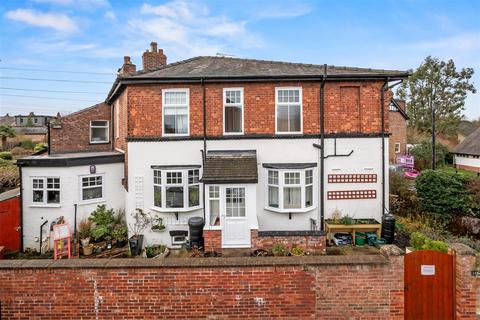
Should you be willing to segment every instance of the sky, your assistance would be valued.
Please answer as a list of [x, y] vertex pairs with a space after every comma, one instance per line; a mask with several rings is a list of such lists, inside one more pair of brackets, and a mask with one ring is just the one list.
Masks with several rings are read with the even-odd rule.
[[[94, 104], [105, 99], [125, 55], [130, 55], [134, 64], [141, 70], [141, 53], [149, 48], [150, 41], [156, 41], [166, 54], [169, 63], [201, 55], [227, 54], [236, 57], [308, 63], [404, 70], [417, 68], [426, 56], [431, 55], [443, 59], [453, 59], [458, 67], [472, 67], [476, 71], [473, 80], [478, 90], [480, 87], [480, 1], [474, 0], [319, 0], [223, 1], [217, 0], [203, 1], [63, 0], [2, 0], [0, 4], [0, 114], [23, 114], [32, 111], [39, 114], [66, 114]], [[467, 95], [465, 118], [475, 119], [480, 117], [480, 93]]]

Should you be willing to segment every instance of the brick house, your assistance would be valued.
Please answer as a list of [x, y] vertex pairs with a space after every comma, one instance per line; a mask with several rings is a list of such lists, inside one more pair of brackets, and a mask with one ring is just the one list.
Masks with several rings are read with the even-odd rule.
[[389, 109], [389, 131], [390, 135], [389, 142], [389, 159], [390, 163], [395, 163], [397, 155], [407, 155], [407, 121], [409, 118], [406, 112], [406, 105], [404, 100], [400, 100], [392, 98], [390, 102]]
[[[160, 243], [176, 246], [188, 229], [187, 222], [190, 217], [200, 216], [205, 219], [204, 233], [206, 250], [221, 250], [225, 248], [257, 248], [270, 244], [273, 238], [286, 242], [310, 243], [311, 247], [324, 247], [324, 222], [335, 211], [358, 218], [373, 218], [380, 221], [388, 206], [389, 107], [392, 94], [388, 86], [390, 81], [405, 79], [409, 74], [404, 71], [367, 69], [220, 57], [203, 56], [168, 64], [165, 54], [152, 42], [150, 50], [143, 54], [143, 70], [137, 72], [129, 57], [124, 57], [124, 62], [104, 104], [95, 106], [68, 119], [63, 119], [58, 129], [52, 129], [51, 155], [42, 156], [48, 161], [60, 157], [85, 155], [82, 165], [96, 162], [97, 168], [109, 162], [101, 157], [111, 157], [122, 170], [120, 174], [117, 168], [104, 172], [102, 183], [116, 183], [111, 187], [116, 199], [101, 199], [109, 206], [126, 208], [127, 216], [138, 207], [163, 219], [167, 232], [144, 231], [146, 245]], [[68, 178], [81, 187], [81, 181], [90, 175], [70, 170]], [[39, 159], [30, 157], [19, 162], [24, 172]], [[97, 126], [110, 136], [101, 144], [95, 144], [91, 137], [102, 136]], [[31, 200], [27, 195], [24, 199], [24, 216], [29, 215]], [[84, 142], [69, 143], [74, 137], [89, 136]], [[24, 187], [24, 193], [31, 193], [30, 187]], [[22, 177], [24, 185], [33, 183]], [[63, 193], [62, 179], [60, 189]]]

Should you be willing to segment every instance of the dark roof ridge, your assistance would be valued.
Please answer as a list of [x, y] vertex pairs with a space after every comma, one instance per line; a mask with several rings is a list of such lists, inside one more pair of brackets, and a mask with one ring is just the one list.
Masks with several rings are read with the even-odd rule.
[[145, 70], [141, 70], [134, 72], [136, 73], [129, 74], [125, 76], [119, 76], [118, 78], [122, 79], [124, 78], [128, 78], [132, 76], [140, 75], [161, 70], [168, 69], [168, 68], [183, 64], [200, 59], [200, 58], [204, 58], [206, 56], [198, 56], [178, 61], [164, 65], [161, 66], [156, 68]]

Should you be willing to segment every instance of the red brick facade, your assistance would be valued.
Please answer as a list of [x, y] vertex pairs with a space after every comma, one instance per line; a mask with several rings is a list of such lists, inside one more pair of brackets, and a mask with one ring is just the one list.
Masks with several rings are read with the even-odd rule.
[[460, 169], [469, 170], [467, 171], [479, 172], [480, 174], [480, 167], [470, 166], [466, 165], [456, 164], [456, 168]]
[[[390, 134], [389, 143], [389, 157], [390, 163], [394, 163], [396, 158], [397, 154], [403, 155], [407, 154], [407, 123], [405, 118], [400, 112], [394, 111], [389, 111], [389, 130]], [[395, 152], [395, 144], [400, 142], [400, 148], [398, 153]]]
[[[50, 134], [50, 153], [55, 154], [69, 152], [83, 152], [106, 151], [112, 151], [111, 134], [112, 130], [111, 125], [111, 107], [105, 103], [101, 103], [96, 105], [71, 114], [61, 118], [51, 125]], [[90, 143], [90, 122], [95, 120], [107, 120], [109, 123], [109, 136], [110, 138], [108, 143]]]
[[[275, 135], [275, 87], [302, 87], [303, 134], [319, 134], [320, 130], [319, 107], [320, 83], [316, 82], [263, 82], [261, 83], [230, 83], [206, 84], [207, 136], [223, 136], [223, 89], [230, 87], [242, 87], [244, 91], [244, 129], [245, 135], [265, 134], [270, 135]], [[381, 81], [357, 81], [355, 82], [330, 82], [325, 85], [325, 124], [327, 133], [381, 133], [380, 97]], [[202, 88], [200, 84], [141, 84], [137, 85], [128, 85], [128, 137], [162, 137], [162, 89], [181, 88], [188, 88], [190, 95], [190, 136], [203, 136], [203, 121]], [[388, 102], [391, 93], [387, 92], [385, 100], [385, 130], [388, 131]]]
[[306, 252], [314, 254], [326, 254], [326, 236], [259, 236], [257, 230], [252, 230], [251, 233], [252, 246], [252, 250], [259, 249], [267, 250], [271, 250], [275, 244], [280, 244], [288, 250], [294, 247], [300, 248]]
[[222, 252], [221, 239], [221, 230], [203, 230], [204, 244], [204, 250], [207, 252], [218, 252], [218, 253]]

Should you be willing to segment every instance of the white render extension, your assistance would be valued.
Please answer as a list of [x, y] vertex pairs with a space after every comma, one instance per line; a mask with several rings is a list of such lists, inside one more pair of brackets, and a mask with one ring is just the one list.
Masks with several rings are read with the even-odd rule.
[[[50, 224], [62, 215], [73, 233], [75, 211], [75, 205], [77, 205], [77, 224], [83, 219], [88, 217], [97, 206], [104, 204], [109, 208], [116, 210], [121, 210], [125, 208], [125, 190], [122, 185], [122, 181], [124, 174], [123, 154], [112, 152], [94, 152], [90, 153], [63, 154], [32, 156], [19, 159], [22, 174], [21, 181], [22, 188], [23, 248], [27, 248], [39, 250], [40, 246], [40, 226], [47, 221], [43, 228], [42, 239], [50, 239]], [[53, 243], [47, 240], [51, 249]]]
[[[253, 183], [205, 183], [205, 194], [201, 183], [203, 175], [202, 158], [203, 140], [128, 142], [128, 191], [126, 201], [126, 212], [132, 212], [138, 207], [163, 219], [167, 227], [164, 232], [145, 231], [145, 245], [161, 243], [172, 246], [170, 230], [188, 230], [187, 219], [194, 216], [204, 217], [205, 206], [205, 230], [222, 230], [222, 247], [250, 247], [250, 230], [269, 231], [288, 231], [311, 230], [313, 220], [318, 226], [320, 219], [320, 187], [324, 188], [325, 219], [329, 219], [335, 210], [355, 218], [371, 218], [381, 221], [382, 213], [382, 148], [381, 137], [354, 137], [325, 138], [325, 181], [320, 184], [320, 150], [313, 144], [320, 144], [319, 138], [271, 139], [223, 139], [207, 141], [207, 155], [217, 152], [255, 152], [257, 164], [258, 181]], [[358, 174], [375, 176], [375, 182], [347, 183], [328, 183], [329, 175]], [[364, 199], [346, 199], [328, 200], [329, 192], [350, 191], [365, 190], [370, 196]], [[240, 208], [229, 209], [230, 217], [225, 214], [227, 203], [238, 205], [242, 201], [246, 204]], [[388, 190], [388, 162], [385, 162], [385, 190]], [[388, 155], [388, 138], [385, 138], [385, 159]], [[239, 200], [227, 200], [231, 195], [243, 198]], [[385, 203], [388, 211], [388, 192], [385, 192]], [[169, 191], [169, 206], [166, 199], [167, 187]], [[269, 202], [269, 187], [273, 199]], [[191, 199], [187, 190], [193, 190]], [[158, 191], [155, 203], [154, 190]], [[133, 218], [126, 216], [131, 224]], [[201, 182], [196, 179], [197, 171]], [[200, 188], [197, 196], [197, 184]]]

